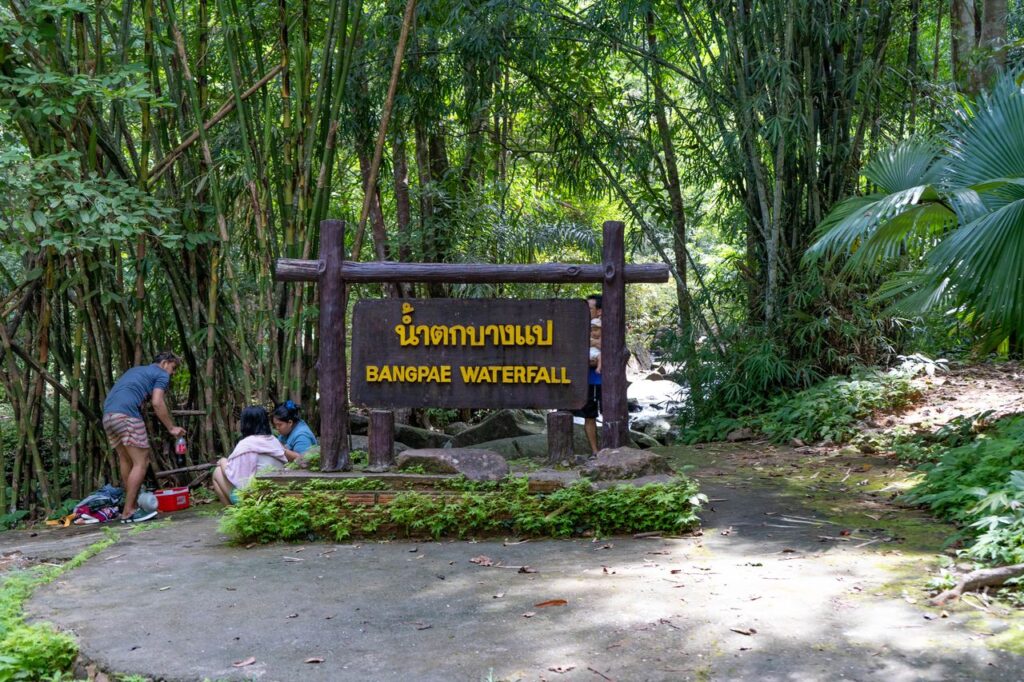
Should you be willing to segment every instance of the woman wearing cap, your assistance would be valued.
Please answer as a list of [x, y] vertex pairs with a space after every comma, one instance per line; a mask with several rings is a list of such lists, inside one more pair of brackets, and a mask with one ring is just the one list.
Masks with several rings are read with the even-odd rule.
[[285, 455], [289, 461], [301, 460], [305, 452], [317, 444], [317, 440], [312, 431], [305, 421], [300, 418], [300, 407], [290, 399], [277, 405], [271, 416], [272, 425], [279, 434], [278, 438], [285, 449]]

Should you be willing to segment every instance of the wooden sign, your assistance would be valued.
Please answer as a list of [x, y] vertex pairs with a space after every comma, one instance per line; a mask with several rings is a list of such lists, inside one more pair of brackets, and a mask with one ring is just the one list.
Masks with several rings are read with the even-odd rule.
[[578, 299], [519, 300], [471, 299], [395, 299], [358, 301], [354, 308], [351, 383], [352, 402], [371, 407], [510, 408], [547, 408], [578, 409], [586, 402], [590, 319], [586, 301]]

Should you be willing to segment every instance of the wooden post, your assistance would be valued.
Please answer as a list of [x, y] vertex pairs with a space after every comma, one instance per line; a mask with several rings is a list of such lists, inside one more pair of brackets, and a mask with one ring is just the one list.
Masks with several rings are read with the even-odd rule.
[[394, 456], [394, 436], [395, 416], [392, 410], [371, 410], [369, 420], [368, 442], [369, 454], [368, 472], [382, 472], [387, 470], [395, 463]]
[[345, 317], [347, 294], [342, 272], [344, 249], [345, 223], [339, 220], [326, 220], [321, 223], [320, 244], [320, 298], [318, 383], [320, 396], [321, 466], [322, 471], [350, 470], [348, 431], [347, 386], [345, 347], [346, 343], [346, 324]]
[[574, 459], [573, 438], [573, 416], [571, 412], [565, 411], [554, 411], [547, 414], [548, 461], [548, 465], [556, 465], [566, 461], [572, 463]]
[[601, 448], [616, 448], [626, 444], [628, 431], [628, 410], [626, 392], [626, 368], [627, 354], [625, 342], [625, 290], [624, 223], [617, 221], [608, 221], [603, 224], [603, 265], [604, 269], [601, 342], [602, 364], [602, 404], [603, 428], [601, 442]]

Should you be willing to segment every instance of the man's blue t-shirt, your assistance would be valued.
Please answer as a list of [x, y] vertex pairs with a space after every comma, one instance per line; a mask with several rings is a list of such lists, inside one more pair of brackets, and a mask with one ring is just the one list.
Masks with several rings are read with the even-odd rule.
[[602, 385], [602, 377], [601, 373], [597, 372], [596, 368], [590, 366], [588, 373], [588, 385]]
[[317, 444], [317, 440], [309, 426], [302, 420], [298, 420], [294, 425], [291, 431], [287, 437], [283, 436], [278, 437], [286, 449], [302, 454], [311, 447]]
[[116, 382], [109, 393], [104, 404], [104, 414], [118, 413], [141, 419], [140, 407], [151, 395], [154, 389], [158, 388], [166, 391], [169, 385], [170, 375], [156, 364], [150, 364], [129, 369]]

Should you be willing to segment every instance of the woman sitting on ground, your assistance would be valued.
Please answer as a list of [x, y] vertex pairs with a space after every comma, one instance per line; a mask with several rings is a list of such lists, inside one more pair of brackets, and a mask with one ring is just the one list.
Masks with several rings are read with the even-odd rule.
[[237, 502], [237, 490], [244, 488], [249, 484], [257, 471], [268, 468], [282, 468], [288, 461], [283, 446], [272, 434], [267, 411], [263, 407], [253, 406], [243, 409], [240, 419], [240, 427], [242, 438], [228, 457], [219, 460], [213, 474], [213, 482], [216, 493], [223, 504], [232, 504]]
[[313, 446], [317, 445], [317, 440], [307, 423], [300, 418], [300, 407], [290, 399], [277, 405], [271, 416], [273, 425], [279, 434], [279, 440], [284, 447], [285, 456], [291, 461], [302, 460], [305, 453]]

